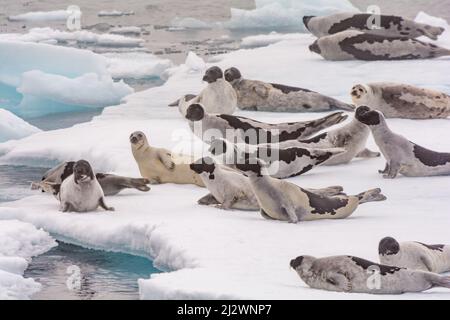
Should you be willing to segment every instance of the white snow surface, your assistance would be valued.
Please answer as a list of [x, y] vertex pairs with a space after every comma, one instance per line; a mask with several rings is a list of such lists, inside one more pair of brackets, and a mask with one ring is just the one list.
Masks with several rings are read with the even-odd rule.
[[[0, 219], [17, 219], [41, 227], [62, 239], [89, 247], [139, 254], [153, 258], [156, 265], [170, 271], [139, 280], [141, 298], [190, 299], [242, 298], [259, 299], [374, 299], [387, 298], [430, 299], [450, 299], [450, 290], [438, 287], [427, 292], [395, 296], [381, 296], [329, 292], [309, 289], [289, 267], [289, 260], [299, 255], [310, 254], [318, 257], [345, 254], [354, 255], [377, 262], [378, 241], [385, 236], [392, 236], [402, 241], [413, 240], [428, 243], [450, 243], [448, 177], [383, 179], [376, 171], [384, 167], [384, 159], [356, 160], [347, 165], [320, 167], [290, 181], [306, 187], [322, 187], [341, 184], [347, 193], [354, 194], [379, 186], [389, 200], [362, 205], [349, 219], [308, 222], [296, 224], [265, 220], [256, 212], [225, 211], [200, 206], [195, 202], [208, 191], [191, 185], [155, 185], [148, 194], [131, 190], [107, 199], [108, 204], [117, 208], [114, 213], [99, 211], [86, 214], [60, 213], [55, 198], [42, 194], [2, 205]], [[448, 59], [376, 62], [354, 61], [330, 62], [308, 51], [308, 46], [315, 39], [306, 34], [297, 40], [283, 41], [261, 48], [237, 51], [217, 57], [204, 66], [194, 54], [190, 54], [186, 64], [168, 70], [169, 79], [164, 85], [128, 96], [122, 105], [107, 108], [89, 123], [79, 124], [67, 129], [39, 133], [20, 140], [0, 144], [0, 164], [52, 165], [61, 161], [85, 158], [98, 170], [138, 176], [139, 172], [130, 151], [128, 136], [135, 130], [144, 130], [151, 145], [187, 152], [201, 150], [201, 144], [194, 138], [176, 108], [168, 108], [167, 104], [187, 93], [198, 92], [205, 86], [200, 80], [204, 68], [216, 64], [224, 69], [235, 65], [240, 69], [244, 77], [304, 87], [350, 102], [349, 91], [354, 84], [377, 81], [405, 82], [450, 93], [450, 74], [442, 71], [448, 69]], [[391, 129], [423, 146], [439, 151], [450, 151], [450, 140], [446, 138], [450, 128], [449, 120], [412, 120], [388, 119]], [[269, 122], [304, 120], [320, 117], [326, 114], [241, 112], [237, 114]], [[377, 150], [375, 143], [370, 139], [367, 147]], [[450, 39], [447, 31], [438, 43]]]
[[241, 41], [241, 48], [250, 48], [267, 46], [281, 41], [288, 40], [300, 40], [305, 36], [301, 33], [289, 33], [285, 34], [274, 32], [268, 34], [256, 35], [244, 37]]
[[9, 111], [4, 109], [0, 109], [0, 143], [12, 139], [19, 139], [27, 136], [41, 131], [41, 130], [33, 126], [22, 119], [18, 117]]
[[24, 278], [23, 274], [31, 258], [46, 252], [56, 245], [55, 240], [49, 236], [47, 232], [35, 228], [32, 224], [13, 220], [4, 220], [0, 222], [0, 300], [9, 299], [29, 299], [34, 294], [40, 290], [41, 285], [30, 278]]

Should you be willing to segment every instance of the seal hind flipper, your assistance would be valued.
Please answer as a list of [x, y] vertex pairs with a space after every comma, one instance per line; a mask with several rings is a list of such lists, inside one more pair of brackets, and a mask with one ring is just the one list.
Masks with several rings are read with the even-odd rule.
[[379, 188], [375, 188], [377, 189], [372, 189], [361, 193], [357, 195], [357, 196], [359, 200], [359, 204], [370, 202], [381, 201], [383, 201], [387, 199], [382, 193], [381, 195], [381, 189]]
[[209, 193], [198, 200], [197, 203], [201, 205], [208, 205], [206, 206], [213, 205], [217, 205], [221, 203], [210, 193]]

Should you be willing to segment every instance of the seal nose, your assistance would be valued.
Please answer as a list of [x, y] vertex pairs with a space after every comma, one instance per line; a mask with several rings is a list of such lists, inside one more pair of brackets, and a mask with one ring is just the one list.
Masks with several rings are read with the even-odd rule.
[[134, 144], [138, 142], [138, 141], [137, 137], [134, 136], [130, 138], [131, 143], [133, 143]]
[[207, 76], [209, 75], [204, 75], [202, 79], [204, 81], [208, 82], [209, 77]]
[[291, 260], [290, 262], [290, 266], [294, 269], [295, 269], [302, 264], [303, 259], [304, 257], [302, 256], [300, 256], [296, 258]]
[[351, 93], [351, 95], [356, 96], [357, 95], [357, 91], [355, 90], [354, 89]]

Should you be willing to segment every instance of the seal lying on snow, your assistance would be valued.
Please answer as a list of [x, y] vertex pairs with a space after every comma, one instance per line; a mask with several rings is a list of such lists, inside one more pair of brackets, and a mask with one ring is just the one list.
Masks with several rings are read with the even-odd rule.
[[176, 155], [165, 149], [152, 147], [148, 144], [148, 140], [143, 132], [137, 131], [130, 135], [130, 141], [133, 155], [139, 168], [141, 175], [149, 180], [153, 184], [169, 183], [184, 184], [193, 184], [203, 187], [205, 187], [200, 177], [189, 169], [189, 165], [192, 161], [189, 156], [181, 155]]
[[235, 166], [235, 164], [241, 162], [262, 160], [267, 167], [267, 172], [273, 177], [282, 179], [297, 176], [305, 173], [311, 170], [315, 167], [338, 155], [342, 154], [346, 151], [340, 148], [328, 149], [312, 149], [292, 147], [284, 149], [279, 149], [271, 147], [261, 147], [243, 144], [233, 144], [224, 139], [220, 138], [212, 141], [209, 150], [214, 156], [223, 156], [223, 163]]
[[384, 117], [380, 111], [373, 110], [366, 106], [360, 106], [356, 111], [355, 116], [359, 121], [369, 126], [376, 142], [381, 152], [386, 160], [386, 169], [378, 171], [383, 174], [383, 177], [393, 179], [400, 173], [405, 176], [411, 177], [426, 176], [450, 175], [450, 153], [445, 153], [433, 151], [420, 146], [410, 141], [404, 137], [391, 131], [387, 125]]
[[[399, 37], [416, 38], [421, 36], [425, 36], [431, 39], [436, 40], [446, 29], [416, 22], [399, 16], [387, 15], [377, 15], [365, 13], [358, 13], [344, 12], [321, 17], [311, 16], [303, 16], [303, 22], [306, 28], [314, 35], [319, 38], [325, 36], [335, 34], [349, 29], [362, 31], [368, 33], [389, 37]], [[375, 21], [379, 21], [379, 25], [373, 28]]]
[[[213, 205], [226, 210], [232, 209], [247, 210], [261, 210], [251, 186], [249, 179], [243, 172], [233, 169], [227, 166], [215, 163], [213, 159], [209, 157], [205, 157], [196, 161], [190, 165], [191, 170], [199, 174], [210, 193], [198, 200], [198, 203], [204, 205]], [[339, 186], [333, 186], [328, 188], [318, 189], [306, 189], [310, 192], [326, 196], [330, 196], [342, 194], [343, 188]]]
[[401, 60], [422, 59], [435, 58], [450, 55], [450, 50], [430, 43], [426, 43], [415, 39], [396, 37], [388, 37], [377, 35], [364, 33], [359, 31], [349, 30], [317, 39], [309, 48], [312, 52], [317, 53], [327, 60], [364, 60], [368, 61], [383, 60]]
[[294, 147], [301, 148], [326, 149], [337, 148], [345, 149], [344, 153], [335, 156], [324, 162], [323, 165], [331, 165], [344, 164], [350, 162], [354, 157], [363, 158], [370, 158], [379, 157], [381, 153], [372, 151], [366, 148], [366, 142], [370, 132], [368, 126], [355, 119], [354, 118], [351, 122], [344, 126], [323, 133], [308, 139], [292, 140], [285, 141], [280, 143], [259, 145], [265, 147], [269, 146], [274, 148], [283, 149]]
[[186, 118], [193, 133], [205, 142], [210, 143], [212, 137], [217, 137], [219, 133], [222, 138], [228, 137], [228, 134], [234, 134], [232, 138], [236, 138], [237, 140], [252, 144], [276, 142], [308, 137], [322, 130], [345, 120], [348, 117], [341, 112], [339, 112], [314, 120], [283, 123], [274, 124], [266, 123], [243, 117], [224, 114], [207, 114], [201, 104], [193, 104], [187, 109]]
[[447, 118], [450, 114], [450, 96], [444, 93], [434, 90], [416, 87], [411, 85], [396, 83], [391, 83], [379, 82], [381, 83], [358, 84], [354, 86], [351, 91], [352, 101], [358, 106], [365, 105], [382, 112], [385, 117], [390, 118], [422, 119], [439, 118]]
[[[96, 178], [100, 184], [105, 195], [106, 196], [111, 196], [117, 194], [124, 189], [129, 188], [133, 188], [145, 192], [150, 190], [150, 187], [146, 186], [150, 183], [148, 179], [123, 177], [112, 174], [97, 173]], [[73, 173], [73, 168], [76, 162], [74, 161], [67, 161], [47, 171], [42, 178], [40, 182], [33, 182], [31, 188], [33, 189], [41, 189], [42, 191], [51, 193], [56, 196], [59, 192], [61, 183], [69, 176]]]
[[312, 288], [320, 289], [330, 291], [359, 293], [382, 294], [400, 294], [408, 292], [421, 292], [434, 287], [441, 287], [450, 288], [450, 277], [445, 277], [435, 273], [406, 269], [395, 266], [380, 265], [367, 260], [352, 256], [336, 256], [320, 258], [304, 255], [291, 260], [290, 265], [305, 283]]
[[351, 105], [313, 91], [300, 88], [254, 80], [244, 79], [237, 68], [233, 67], [225, 70], [225, 79], [231, 83], [237, 94], [238, 102], [237, 104], [240, 109], [247, 110], [286, 112], [308, 112], [327, 111], [339, 109], [353, 111], [354, 107]]
[[90, 165], [86, 160], [80, 160], [75, 163], [73, 167], [73, 173], [62, 182], [58, 196], [60, 203], [60, 211], [65, 212], [87, 212], [96, 210], [99, 206], [108, 211], [114, 211], [114, 208], [108, 207], [105, 203], [104, 194], [102, 189], [94, 174]]
[[393, 237], [384, 237], [379, 244], [379, 258], [381, 263], [387, 265], [392, 265], [412, 269], [438, 273], [449, 272], [450, 270], [450, 245], [435, 244], [431, 245], [418, 242], [413, 242], [411, 241], [398, 243]]
[[262, 216], [268, 219], [287, 221], [294, 223], [301, 221], [309, 221], [323, 219], [341, 219], [346, 218], [352, 214], [360, 204], [375, 201], [382, 201], [387, 198], [381, 194], [381, 189], [373, 189], [353, 196], [339, 195], [333, 197], [318, 195], [289, 182], [273, 178], [266, 174], [262, 166], [259, 162], [255, 164], [236, 164], [237, 169], [244, 171], [249, 177], [251, 185], [260, 206], [260, 211]]
[[203, 80], [209, 84], [205, 87], [198, 96], [190, 94], [184, 96], [175, 102], [168, 105], [171, 106], [178, 106], [180, 113], [184, 116], [186, 113], [186, 109], [192, 104], [197, 103], [201, 103], [205, 108], [208, 113], [215, 113], [232, 114], [236, 110], [237, 100], [236, 92], [228, 82], [224, 79], [222, 70], [218, 66], [214, 66], [206, 70]]

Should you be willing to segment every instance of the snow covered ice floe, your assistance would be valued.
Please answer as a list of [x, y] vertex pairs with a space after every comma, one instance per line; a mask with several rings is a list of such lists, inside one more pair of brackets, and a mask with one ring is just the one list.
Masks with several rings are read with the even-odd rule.
[[0, 300], [7, 299], [29, 299], [34, 294], [40, 290], [41, 285], [30, 278], [24, 278], [23, 274], [31, 258], [44, 253], [56, 245], [55, 240], [46, 232], [42, 230], [36, 229], [33, 225], [15, 220], [5, 220], [0, 222]]
[[[377, 262], [378, 241], [386, 236], [429, 243], [450, 243], [449, 226], [448, 177], [383, 179], [376, 171], [384, 167], [384, 158], [356, 160], [347, 165], [319, 167], [308, 173], [289, 180], [302, 186], [315, 188], [341, 184], [347, 193], [353, 194], [379, 186], [389, 200], [363, 206], [349, 219], [307, 222], [296, 225], [263, 219], [257, 212], [224, 211], [197, 205], [197, 200], [208, 192], [204, 189], [187, 185], [158, 185], [145, 194], [130, 190], [107, 200], [117, 209], [113, 214], [100, 211], [86, 214], [58, 213], [58, 202], [51, 196], [41, 194], [4, 205], [0, 209], [0, 219], [17, 219], [41, 227], [67, 241], [90, 247], [137, 254], [153, 258], [157, 266], [169, 271], [139, 281], [141, 298], [174, 298], [357, 299], [404, 298], [413, 299], [450, 299], [450, 290], [436, 288], [423, 293], [388, 296], [338, 293], [309, 289], [289, 267], [289, 260], [301, 254], [320, 256], [350, 254]], [[283, 41], [261, 48], [237, 51], [216, 57], [206, 64], [192, 52], [184, 64], [167, 70], [168, 80], [164, 85], [126, 96], [122, 105], [107, 108], [90, 122], [62, 130], [44, 132], [21, 139], [0, 144], [0, 164], [54, 165], [62, 161], [85, 158], [99, 171], [138, 176], [138, 169], [131, 154], [128, 138], [133, 131], [143, 130], [152, 145], [185, 152], [201, 150], [203, 146], [192, 134], [176, 108], [168, 108], [167, 104], [179, 98], [182, 94], [199, 92], [204, 85], [200, 80], [205, 68], [215, 64], [224, 69], [236, 65], [245, 77], [307, 88], [350, 102], [349, 92], [354, 83], [380, 81], [405, 82], [450, 93], [450, 74], [446, 73], [448, 59], [416, 61], [354, 61], [334, 62], [326, 61], [309, 52], [308, 47], [315, 39], [305, 34], [297, 40]], [[396, 119], [388, 119], [392, 129], [419, 144], [438, 151], [450, 151], [450, 140], [446, 138], [450, 125], [448, 119], [419, 121]], [[239, 111], [237, 114], [269, 122], [278, 122], [313, 119], [326, 114], [309, 113], [301, 114], [252, 112]], [[368, 148], [376, 150], [375, 142], [370, 138]], [[448, 30], [439, 41], [447, 41]]]
[[132, 15], [136, 14], [132, 11], [128, 11], [110, 10], [103, 10], [97, 13], [99, 14], [96, 14], [100, 17], [105, 16], [113, 16], [111, 17], [118, 16], [125, 16]]
[[0, 143], [12, 139], [19, 139], [41, 131], [41, 130], [31, 125], [25, 121], [6, 110], [0, 108]]
[[8, 17], [8, 20], [13, 21], [34, 21], [32, 22], [39, 21], [62, 21], [67, 20], [71, 13], [71, 11], [65, 10], [56, 10], [52, 11], [41, 11], [29, 12], [17, 15], [11, 16]]
[[244, 37], [241, 41], [241, 48], [251, 48], [267, 46], [281, 41], [288, 40], [298, 40], [303, 39], [304, 35], [300, 33], [291, 33], [285, 34], [274, 32], [267, 34], [257, 35]]

